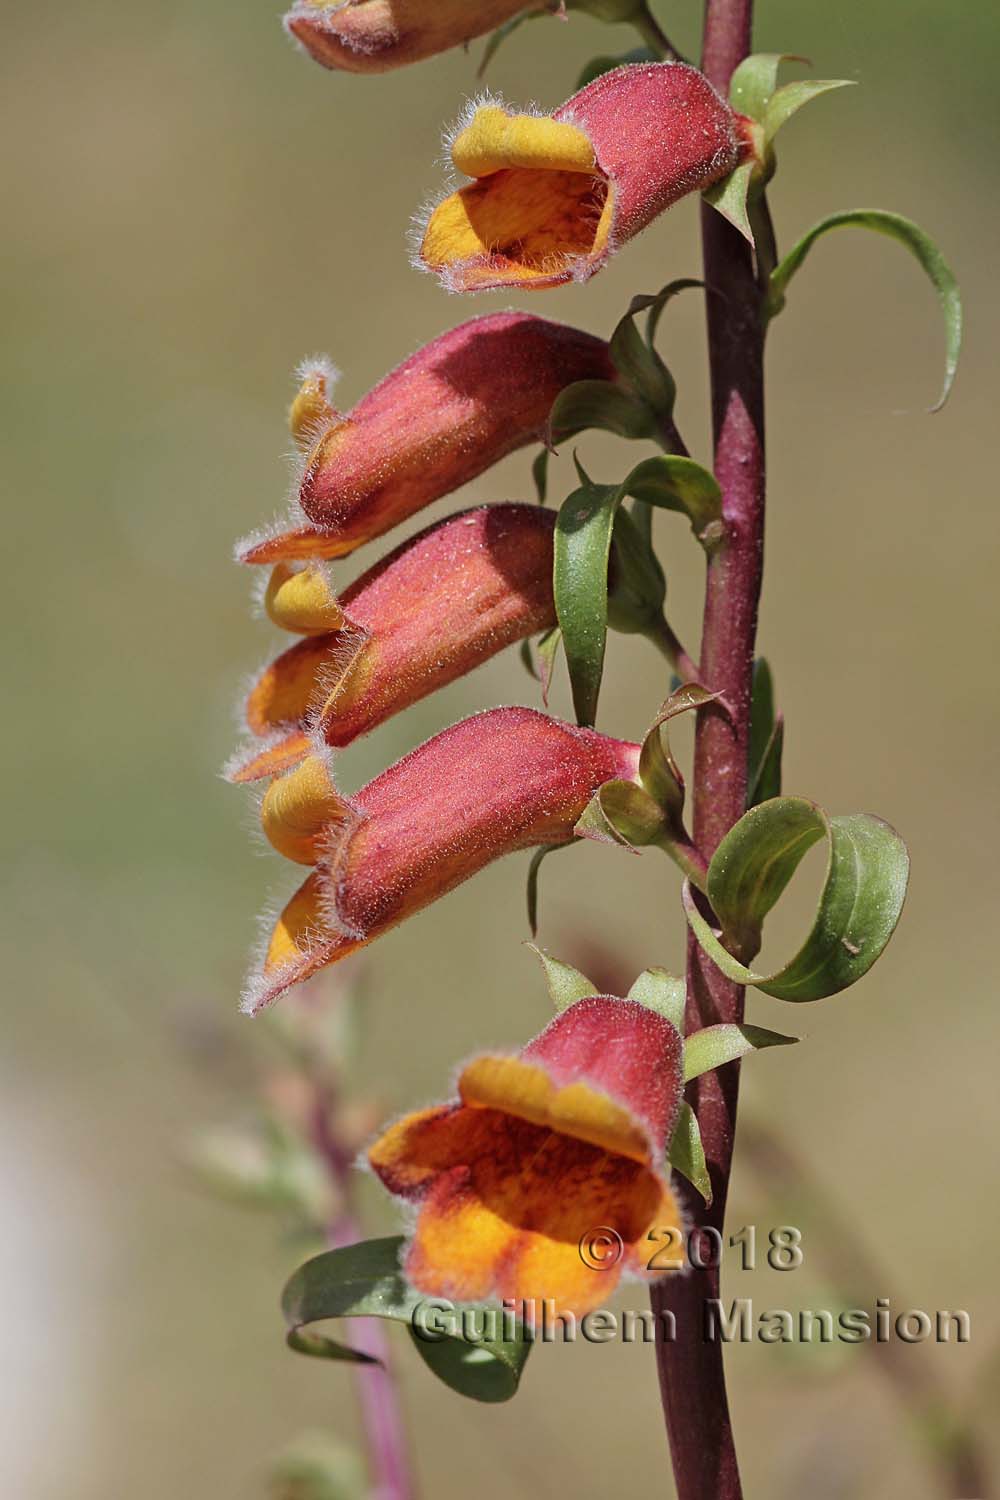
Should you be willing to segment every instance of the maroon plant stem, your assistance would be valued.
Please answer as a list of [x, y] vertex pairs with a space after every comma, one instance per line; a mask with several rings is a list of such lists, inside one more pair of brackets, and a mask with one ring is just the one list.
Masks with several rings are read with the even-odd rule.
[[[370, 1474], [372, 1500], [414, 1500], [416, 1492], [412, 1479], [405, 1429], [388, 1343], [379, 1318], [360, 1318], [352, 1327], [352, 1345], [360, 1352], [371, 1355], [379, 1363], [353, 1366], [354, 1380], [365, 1434]], [[349, 1194], [353, 1154], [345, 1150], [330, 1125], [331, 1095], [317, 1082], [313, 1114], [313, 1140], [328, 1168], [338, 1194]], [[327, 1239], [331, 1249], [356, 1243], [365, 1237], [348, 1206], [328, 1226]]]
[[[763, 338], [759, 296], [751, 253], [744, 239], [712, 207], [702, 205], [702, 226], [714, 440], [714, 470], [723, 494], [724, 540], [708, 564], [701, 657], [701, 682], [723, 695], [726, 707], [712, 705], [700, 713], [696, 733], [693, 786], [693, 839], [707, 857], [745, 809], [752, 667], [762, 566], [765, 483], [764, 444]], [[738, 1500], [742, 1493], [729, 1413], [720, 1341], [707, 1337], [706, 1308], [719, 1294], [718, 1266], [660, 1280], [653, 1292], [654, 1311], [674, 1314], [676, 1339], [659, 1343], [657, 1351], [661, 1392], [679, 1500]], [[694, 1227], [723, 1228], [733, 1146], [739, 1075], [737, 1062], [707, 1073], [690, 1086], [689, 1098], [698, 1115], [715, 1198], [708, 1209], [694, 1193], [687, 1203]], [[723, 95], [735, 67], [750, 52], [753, 0], [706, 0], [702, 68]], [[691, 938], [688, 945], [687, 1029], [743, 1019], [744, 990], [725, 979]], [[709, 1240], [701, 1239], [702, 1259], [712, 1261]]]

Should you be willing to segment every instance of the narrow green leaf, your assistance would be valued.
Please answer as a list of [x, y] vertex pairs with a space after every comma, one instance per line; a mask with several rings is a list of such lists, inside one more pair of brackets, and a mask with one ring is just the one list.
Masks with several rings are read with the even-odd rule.
[[533, 481], [535, 485], [538, 503], [543, 506], [546, 502], [547, 492], [547, 480], [549, 456], [549, 448], [542, 447], [532, 463], [531, 469]]
[[592, 725], [595, 721], [603, 669], [608, 621], [608, 595], [607, 576], [615, 511], [621, 499], [621, 491], [613, 487], [586, 483], [569, 495], [560, 509], [555, 530], [553, 583], [555, 604], [569, 671], [575, 712], [580, 724]]
[[547, 706], [552, 677], [559, 649], [562, 643], [562, 633], [557, 625], [542, 635], [537, 644], [538, 661], [543, 703]]
[[694, 1032], [686, 1038], [684, 1052], [684, 1078], [687, 1082], [711, 1070], [744, 1056], [752, 1051], [768, 1047], [792, 1044], [800, 1039], [747, 1024], [719, 1024]]
[[[727, 977], [787, 1001], [808, 1001], [839, 993], [864, 975], [884, 950], [899, 918], [905, 896], [909, 861], [903, 841], [887, 823], [864, 813], [831, 817], [803, 798], [777, 798], [750, 810], [722, 840], [708, 868], [707, 893], [729, 947], [724, 946], [698, 907], [689, 886], [683, 896], [686, 915], [698, 941]], [[734, 958], [728, 947], [756, 949], [764, 917], [777, 901], [809, 846], [825, 835], [829, 849], [824, 885], [809, 934], [790, 962], [770, 974], [755, 972]]]
[[712, 1203], [712, 1190], [699, 1126], [696, 1116], [687, 1101], [682, 1101], [679, 1115], [668, 1150], [668, 1158], [672, 1167], [689, 1181], [699, 1192], [707, 1205]]
[[664, 968], [655, 967], [642, 971], [628, 991], [628, 998], [634, 1000], [667, 1019], [683, 1035], [686, 994], [685, 980], [672, 975]]
[[525, 944], [542, 964], [549, 993], [556, 1011], [561, 1012], [580, 999], [600, 993], [595, 985], [580, 971], [551, 955], [533, 943]]
[[[531, 1345], [523, 1326], [506, 1327], [500, 1307], [487, 1304], [457, 1305], [454, 1314], [441, 1313], [435, 1322], [421, 1318], [421, 1311], [442, 1303], [425, 1297], [407, 1285], [400, 1267], [401, 1236], [368, 1241], [315, 1256], [294, 1273], [283, 1290], [282, 1305], [290, 1348], [317, 1357], [361, 1363], [377, 1363], [373, 1358], [325, 1335], [307, 1331], [310, 1324], [330, 1318], [381, 1317], [405, 1325], [421, 1358], [435, 1374], [457, 1393], [486, 1402], [506, 1401], [515, 1394]], [[463, 1337], [462, 1306], [469, 1306], [469, 1329], [487, 1335], [480, 1339]]]
[[946, 334], [945, 376], [942, 392], [932, 411], [940, 410], [947, 399], [953, 384], [962, 342], [962, 303], [956, 278], [935, 243], [915, 223], [900, 215], [877, 209], [857, 209], [832, 214], [811, 228], [771, 273], [766, 313], [771, 319], [784, 308], [788, 284], [818, 239], [832, 230], [844, 227], [861, 227], [893, 238], [909, 250], [927, 274], [936, 291], [944, 317]]
[[803, 106], [823, 94], [847, 86], [853, 86], [853, 80], [804, 80], [790, 83], [777, 90], [768, 101], [763, 118], [765, 142], [769, 144], [782, 126]]
[[754, 662], [749, 747], [747, 808], [753, 807], [761, 802], [779, 796], [781, 789], [781, 760], [783, 744], [783, 720], [776, 710], [772, 675], [766, 659], [759, 658]]
[[[608, 625], [616, 631], [628, 634], [650, 634], [662, 617], [666, 593], [666, 578], [643, 529], [639, 527], [627, 511], [616, 507], [613, 525], [608, 580]], [[651, 508], [642, 506], [648, 516]]]
[[727, 176], [704, 191], [702, 197], [736, 228], [753, 248], [755, 243], [747, 206], [753, 168], [753, 162], [744, 163]]

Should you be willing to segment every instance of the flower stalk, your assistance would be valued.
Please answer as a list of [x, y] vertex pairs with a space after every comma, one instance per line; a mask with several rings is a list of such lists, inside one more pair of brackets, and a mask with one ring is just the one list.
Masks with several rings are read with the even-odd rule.
[[[711, 704], [700, 713], [696, 733], [692, 796], [694, 840], [707, 858], [745, 810], [752, 671], [762, 570], [765, 492], [763, 333], [760, 298], [750, 246], [710, 205], [701, 206], [714, 444], [714, 470], [723, 494], [724, 541], [708, 560], [701, 657], [701, 681], [725, 697], [728, 713]], [[704, 1300], [719, 1295], [719, 1268], [708, 1265], [659, 1284], [651, 1292], [654, 1310], [671, 1310], [677, 1318], [678, 1342], [657, 1346], [659, 1378], [679, 1500], [739, 1500], [742, 1492], [727, 1399], [721, 1344], [701, 1339]], [[704, 1074], [689, 1087], [689, 1100], [697, 1113], [713, 1191], [710, 1208], [693, 1197], [689, 1205], [696, 1226], [723, 1227], [734, 1142], [739, 1080], [738, 1061]], [[706, 0], [702, 68], [713, 85], [724, 94], [734, 69], [751, 50], [753, 0]], [[689, 937], [686, 1028], [689, 1032], [707, 1024], [743, 1021], [744, 989], [725, 978]]]

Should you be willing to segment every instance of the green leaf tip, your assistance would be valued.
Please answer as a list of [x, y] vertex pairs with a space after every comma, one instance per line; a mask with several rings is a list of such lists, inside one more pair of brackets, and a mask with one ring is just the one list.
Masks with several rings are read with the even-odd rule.
[[438, 1378], [461, 1395], [485, 1402], [508, 1401], [516, 1392], [531, 1345], [527, 1331], [492, 1304], [458, 1305], [448, 1314], [408, 1285], [401, 1269], [402, 1236], [372, 1240], [325, 1252], [304, 1263], [289, 1279], [282, 1294], [282, 1309], [288, 1331], [286, 1340], [292, 1349], [316, 1357], [358, 1363], [378, 1363], [372, 1358], [326, 1335], [307, 1331], [310, 1324], [330, 1318], [379, 1317], [405, 1325], [421, 1358]]
[[578, 1000], [599, 993], [597, 987], [580, 971], [551, 955], [534, 943], [525, 944], [542, 964], [549, 993], [556, 1011], [560, 1013]]
[[[880, 956], [895, 929], [905, 897], [909, 860], [902, 840], [886, 822], [867, 814], [829, 816], [807, 799], [787, 797], [764, 802], [744, 815], [720, 843], [709, 865], [706, 886], [709, 901], [721, 924], [721, 934], [713, 929], [687, 883], [682, 897], [688, 921], [700, 945], [727, 977], [742, 985], [752, 985], [777, 998], [795, 1002], [821, 999], [844, 990], [862, 977]], [[764, 918], [778, 900], [809, 847], [825, 837], [829, 846], [824, 885], [810, 931], [797, 955], [773, 973], [756, 972], [737, 959], [730, 949], [756, 951]]]
[[912, 221], [899, 214], [877, 209], [857, 209], [837, 212], [828, 216], [811, 228], [782, 260], [771, 274], [765, 313], [770, 320], [784, 308], [788, 285], [818, 239], [836, 228], [861, 227], [893, 238], [909, 250], [928, 276], [937, 294], [945, 324], [946, 342], [944, 383], [940, 396], [930, 411], [937, 412], [944, 406], [953, 386], [961, 349], [963, 317], [961, 297], [956, 277], [933, 240]]
[[769, 1047], [793, 1044], [800, 1039], [744, 1023], [712, 1025], [686, 1037], [684, 1051], [684, 1080], [688, 1082], [706, 1072], [743, 1057], [753, 1051]]

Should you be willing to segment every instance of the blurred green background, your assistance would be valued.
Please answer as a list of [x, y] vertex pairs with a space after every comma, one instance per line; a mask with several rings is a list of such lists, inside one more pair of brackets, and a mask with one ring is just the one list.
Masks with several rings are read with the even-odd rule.
[[[290, 372], [303, 355], [327, 349], [344, 371], [338, 401], [349, 406], [392, 364], [451, 323], [510, 299], [451, 300], [407, 265], [406, 222], [440, 180], [440, 131], [475, 89], [480, 46], [379, 80], [327, 75], [284, 42], [271, 5], [93, 4], [68, 10], [7, 7], [0, 116], [8, 172], [5, 274], [9, 698], [3, 913], [7, 988], [2, 1105], [5, 1439], [0, 1490], [20, 1500], [261, 1496], [273, 1455], [305, 1426], [357, 1438], [349, 1373], [286, 1353], [275, 1300], [302, 1247], [201, 1191], [182, 1163], [192, 1131], [249, 1113], [265, 1057], [260, 1030], [234, 1008], [257, 909], [292, 888], [296, 874], [248, 839], [253, 803], [216, 776], [232, 745], [239, 685], [274, 649], [230, 546], [281, 506]], [[973, 1343], [903, 1351], [972, 1414], [997, 1396], [995, 1141], [1000, 1120], [995, 963], [996, 503], [987, 432], [995, 429], [996, 57], [1000, 16], [987, 0], [761, 1], [757, 47], [810, 56], [819, 76], [854, 78], [863, 86], [816, 103], [784, 135], [773, 204], [783, 245], [826, 210], [880, 204], [920, 219], [960, 273], [968, 307], [967, 351], [951, 406], [930, 418], [944, 344], [931, 290], [900, 247], [852, 232], [824, 242], [796, 282], [769, 348], [770, 531], [761, 635], [788, 719], [785, 786], [839, 810], [876, 810], [904, 832], [915, 858], [911, 896], [898, 936], [873, 974], [845, 997], [800, 1011], [754, 996], [752, 1018], [809, 1037], [746, 1068], [746, 1108], [788, 1136], [885, 1273], [867, 1292], [903, 1306], [968, 1309]], [[420, 1368], [399, 1336], [400, 1363], [425, 1496], [604, 1495], [621, 1487], [671, 1493], [650, 1350], [613, 1344], [537, 1350], [518, 1401], [493, 1409], [460, 1402]], [[371, 950], [359, 1090], [374, 1089], [387, 1113], [442, 1095], [455, 1060], [484, 1044], [516, 1045], [548, 1018], [542, 980], [522, 946], [524, 858], [503, 862]], [[754, 1345], [729, 1351], [733, 1411], [750, 1495], [924, 1497], [938, 1492], [907, 1422], [865, 1349], [785, 1351]], [[630, 967], [682, 964], [683, 927], [669, 864], [586, 847], [543, 870], [542, 941], [566, 953], [577, 930], [599, 931]], [[696, 206], [686, 203], [621, 253], [600, 279], [521, 304], [606, 334], [631, 294], [698, 271]], [[589, 55], [632, 46], [630, 34], [579, 19], [528, 26], [497, 56], [489, 81], [512, 101], [560, 102]], [[513, 652], [345, 754], [344, 783], [353, 787], [444, 723], [487, 704], [538, 700]], [[665, 692], [663, 668], [651, 647], [618, 639], [611, 649], [602, 724], [636, 736]], [[687, 297], [666, 317], [662, 344], [681, 384], [679, 419], [697, 456], [707, 457], [700, 304]], [[805, 1204], [799, 1213], [807, 1259], [794, 1278], [763, 1270], [727, 1284], [761, 1305], [830, 1306], [817, 1248], [823, 1229]], [[702, 569], [681, 521], [658, 519], [678, 630], [696, 637]], [[778, 1208], [738, 1158], [731, 1221], [769, 1227]], [[461, 501], [530, 497], [525, 454], [474, 484]], [[581, 450], [598, 479], [617, 478], [632, 457], [622, 444], [585, 438]], [[681, 47], [696, 50], [695, 0], [670, 0], [659, 13]], [[363, 1198], [372, 1230], [394, 1225], [388, 1206], [367, 1182]], [[346, 580], [378, 554], [373, 547], [337, 569]], [[773, 930], [792, 941], [799, 900]], [[554, 483], [570, 486], [568, 453]]]

